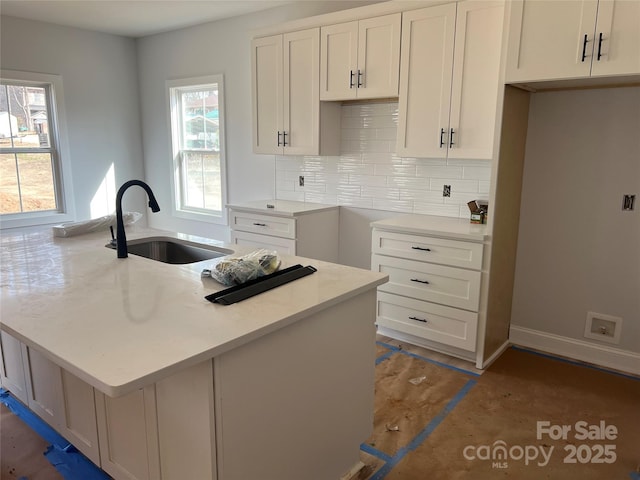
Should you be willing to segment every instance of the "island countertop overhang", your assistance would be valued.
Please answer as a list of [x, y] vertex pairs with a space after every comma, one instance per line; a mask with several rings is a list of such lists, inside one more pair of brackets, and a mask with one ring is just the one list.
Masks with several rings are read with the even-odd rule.
[[[212, 358], [345, 300], [375, 288], [388, 279], [384, 274], [300, 257], [282, 256], [282, 268], [297, 264], [312, 265], [319, 270], [314, 274], [231, 306], [213, 304], [205, 300], [204, 295], [226, 288], [211, 278], [201, 278], [200, 271], [217, 263], [218, 259], [186, 265], [171, 265], [131, 255], [126, 259], [117, 259], [115, 251], [103, 247], [108, 239], [103, 232], [67, 238], [53, 238], [49, 228], [23, 233], [2, 233], [2, 285], [1, 328], [30, 347], [38, 350], [59, 365], [109, 396], [120, 396], [150, 384], [182, 369]], [[127, 232], [128, 240], [157, 235], [181, 238], [233, 250], [238, 254], [253, 250], [216, 241], [150, 229], [133, 228]]]

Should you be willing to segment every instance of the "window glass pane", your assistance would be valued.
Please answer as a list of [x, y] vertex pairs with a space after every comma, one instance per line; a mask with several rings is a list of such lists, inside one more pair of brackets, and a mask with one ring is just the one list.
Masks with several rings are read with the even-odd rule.
[[221, 210], [221, 183], [219, 153], [191, 152], [183, 152], [183, 172], [185, 180], [184, 191], [184, 206], [198, 209]]
[[47, 148], [51, 145], [49, 139], [50, 131], [47, 106], [46, 90], [41, 87], [10, 85], [3, 85], [0, 94], [0, 141], [2, 147], [11, 148]]
[[20, 195], [19, 191], [16, 164], [16, 159], [14, 154], [0, 154], [0, 214], [11, 213], [17, 213], [21, 212]]
[[22, 211], [32, 211], [55, 210], [56, 206], [55, 194], [52, 167], [51, 154], [47, 153], [34, 153], [32, 154], [18, 154], [18, 174], [20, 189], [22, 200]]
[[15, 213], [36, 211], [55, 210], [56, 206], [55, 191], [53, 185], [53, 179], [51, 157], [49, 153], [26, 153], [22, 154], [0, 154], [0, 213]]
[[219, 149], [219, 135], [218, 131], [219, 123], [218, 100], [218, 92], [217, 85], [213, 84], [204, 89], [192, 90], [186, 90], [181, 93], [182, 115], [183, 149]]

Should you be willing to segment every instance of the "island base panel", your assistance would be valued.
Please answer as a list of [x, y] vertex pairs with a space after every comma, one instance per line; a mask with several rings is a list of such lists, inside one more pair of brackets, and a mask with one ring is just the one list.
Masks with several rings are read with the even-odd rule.
[[338, 479], [359, 462], [359, 446], [372, 433], [374, 396], [375, 322], [376, 291], [373, 289], [308, 317], [285, 328], [215, 358], [214, 367], [219, 478], [227, 480], [257, 478], [272, 480], [303, 478], [310, 480]]

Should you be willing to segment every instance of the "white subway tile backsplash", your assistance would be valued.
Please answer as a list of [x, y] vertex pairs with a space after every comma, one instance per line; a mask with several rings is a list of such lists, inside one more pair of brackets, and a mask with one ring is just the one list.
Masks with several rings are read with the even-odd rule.
[[[342, 106], [341, 117], [341, 154], [337, 156], [276, 156], [276, 195], [278, 199], [342, 205], [351, 207], [468, 218], [469, 214], [467, 202], [476, 198], [487, 198], [490, 190], [491, 162], [486, 160], [403, 158], [395, 155], [395, 147], [398, 119], [397, 102], [377, 103], [347, 104]], [[444, 184], [451, 185], [452, 193], [450, 197], [442, 197], [442, 189]], [[305, 187], [300, 187], [298, 181], [300, 174], [305, 176]]]

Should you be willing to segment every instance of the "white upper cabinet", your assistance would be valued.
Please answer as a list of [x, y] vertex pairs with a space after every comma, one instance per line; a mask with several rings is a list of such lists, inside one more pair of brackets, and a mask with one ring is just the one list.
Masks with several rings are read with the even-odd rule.
[[517, 0], [511, 3], [509, 48], [506, 78], [507, 82], [539, 81], [602, 76], [640, 74], [640, 2], [623, 0]]
[[[319, 27], [307, 30], [255, 39], [252, 42], [253, 135], [253, 152], [267, 154], [316, 155], [324, 152], [320, 140], [321, 122], [333, 124], [337, 124], [337, 128], [328, 127], [326, 134], [330, 135], [339, 128], [339, 113], [329, 106], [323, 107], [322, 112], [319, 97]], [[339, 145], [337, 141], [331, 142], [326, 144]]]
[[321, 27], [320, 100], [340, 100], [398, 97], [398, 81], [400, 54], [401, 13]]
[[402, 157], [488, 159], [493, 157], [495, 125], [497, 109], [504, 10], [504, 3], [500, 1], [478, 1], [474, 0], [426, 8], [407, 12], [403, 15], [398, 134], [396, 153]]
[[600, 0], [598, 6], [598, 14], [596, 24], [594, 47], [595, 51], [592, 63], [591, 76], [600, 76], [640, 74], [640, 1]]

